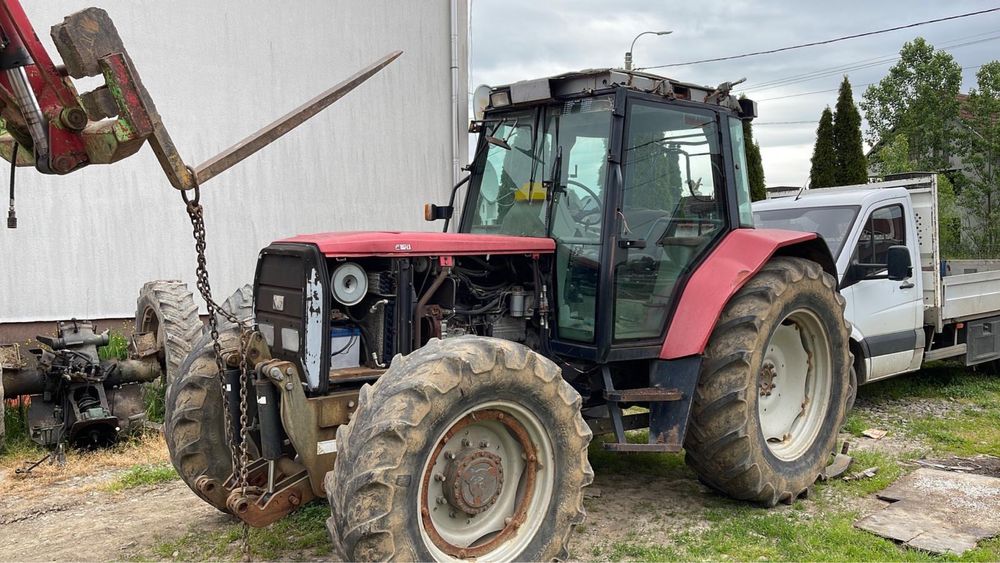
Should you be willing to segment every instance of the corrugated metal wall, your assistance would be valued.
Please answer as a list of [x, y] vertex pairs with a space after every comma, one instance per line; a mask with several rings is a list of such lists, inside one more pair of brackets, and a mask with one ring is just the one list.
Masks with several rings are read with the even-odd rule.
[[[258, 250], [277, 238], [302, 233], [333, 230], [434, 228], [422, 221], [422, 203], [445, 200], [451, 186], [451, 121], [449, 1], [400, 2], [385, 0], [301, 0], [294, 2], [230, 0], [216, 2], [131, 0], [21, 1], [52, 56], [58, 55], [48, 39], [48, 27], [74, 11], [97, 4], [109, 12], [183, 157], [196, 165], [391, 50], [403, 49], [402, 57], [352, 93], [277, 143], [204, 185], [210, 276], [218, 301], [252, 278]], [[18, 169], [18, 230], [0, 230], [0, 322], [131, 316], [140, 284], [149, 279], [183, 279], [193, 288], [195, 260], [190, 226], [178, 192], [168, 185], [149, 147], [113, 166], [96, 166], [62, 177], [44, 177], [30, 169]], [[465, 61], [466, 7], [461, 1], [460, 60]], [[460, 68], [461, 92], [466, 93], [467, 68]], [[461, 99], [462, 125], [467, 124], [467, 103]]]

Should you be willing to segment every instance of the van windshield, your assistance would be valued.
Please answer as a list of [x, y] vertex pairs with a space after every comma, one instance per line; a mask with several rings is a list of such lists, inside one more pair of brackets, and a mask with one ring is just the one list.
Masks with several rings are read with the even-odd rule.
[[783, 229], [807, 232], [814, 232], [820, 234], [826, 242], [833, 256], [838, 257], [843, 246], [845, 237], [849, 232], [859, 211], [859, 206], [833, 206], [829, 207], [811, 207], [779, 209], [755, 210], [753, 214], [755, 227], [766, 228]]

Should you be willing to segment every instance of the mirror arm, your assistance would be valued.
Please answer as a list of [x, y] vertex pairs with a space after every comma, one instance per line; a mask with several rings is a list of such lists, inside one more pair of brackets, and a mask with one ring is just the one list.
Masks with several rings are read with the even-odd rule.
[[[469, 174], [455, 185], [452, 189], [450, 194], [448, 206], [449, 208], [454, 209], [454, 205], [458, 189], [465, 184], [468, 183], [471, 178], [472, 174]], [[445, 221], [442, 233], [443, 232], [447, 232], [451, 221], [451, 217], [448, 217]]]

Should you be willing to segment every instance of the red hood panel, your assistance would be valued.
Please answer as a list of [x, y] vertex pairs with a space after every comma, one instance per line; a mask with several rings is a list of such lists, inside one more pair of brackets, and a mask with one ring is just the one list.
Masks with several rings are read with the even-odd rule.
[[309, 243], [317, 245], [324, 255], [334, 257], [371, 256], [462, 255], [553, 253], [556, 245], [552, 239], [545, 238], [456, 233], [412, 232], [383, 232], [337, 232], [303, 235], [277, 241], [281, 243]]

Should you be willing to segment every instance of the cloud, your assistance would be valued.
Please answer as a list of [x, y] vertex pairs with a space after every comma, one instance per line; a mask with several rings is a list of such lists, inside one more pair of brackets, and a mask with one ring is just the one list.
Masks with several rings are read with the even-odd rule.
[[[983, 4], [973, 1], [941, 3], [847, 0], [831, 3], [810, 3], [781, 0], [765, 2], [703, 0], [698, 2], [565, 0], [471, 0], [471, 85], [500, 84], [587, 68], [622, 66], [624, 54], [636, 33], [648, 30], [674, 30], [672, 36], [642, 36], [634, 50], [635, 65], [639, 67], [717, 57], [826, 39], [981, 9]], [[838, 88], [841, 72], [765, 89], [755, 89], [755, 85], [882, 57], [895, 57], [903, 43], [920, 35], [936, 46], [996, 38], [950, 50], [962, 66], [974, 66], [995, 59], [1000, 38], [1000, 15], [995, 13], [828, 45], [739, 60], [656, 70], [681, 81], [712, 85], [746, 76], [746, 94], [760, 101], [760, 122], [817, 121], [824, 107], [836, 103], [836, 91], [805, 95], [797, 94]], [[816, 125], [762, 125], [754, 130], [761, 147], [768, 185], [801, 185], [807, 178]], [[856, 85], [876, 82], [886, 74], [890, 63], [848, 71], [857, 103], [865, 89]], [[975, 83], [975, 70], [964, 72], [964, 89]]]

